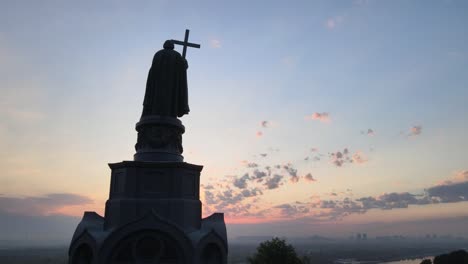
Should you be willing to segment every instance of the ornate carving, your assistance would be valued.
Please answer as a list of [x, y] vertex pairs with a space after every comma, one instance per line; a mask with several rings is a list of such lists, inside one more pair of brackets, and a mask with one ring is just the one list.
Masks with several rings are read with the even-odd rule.
[[137, 142], [135, 146], [136, 151], [143, 150], [159, 150], [181, 154], [183, 153], [182, 139], [182, 135], [183, 131], [179, 128], [162, 124], [149, 124], [138, 128], [138, 137]]

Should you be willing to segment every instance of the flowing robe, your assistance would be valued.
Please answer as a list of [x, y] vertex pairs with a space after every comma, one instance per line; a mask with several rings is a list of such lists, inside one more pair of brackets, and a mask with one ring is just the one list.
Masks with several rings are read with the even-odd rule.
[[157, 115], [175, 117], [179, 117], [189, 113], [188, 99], [187, 76], [186, 71], [188, 67], [187, 62], [178, 52], [170, 48], [166, 48], [157, 52], [153, 58], [152, 65], [149, 71], [144, 99], [142, 116]]

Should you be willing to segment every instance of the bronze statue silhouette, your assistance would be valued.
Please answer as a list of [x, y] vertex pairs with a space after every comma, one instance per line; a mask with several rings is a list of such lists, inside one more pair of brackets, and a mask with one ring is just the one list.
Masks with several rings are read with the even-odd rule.
[[[187, 47], [191, 47], [200, 48], [200, 45], [188, 42], [189, 31], [186, 30], [184, 41], [168, 40], [163, 45], [164, 49], [157, 52], [154, 56], [148, 76], [144, 101], [142, 117], [152, 115], [176, 117], [180, 117], [189, 113], [190, 109], [188, 103], [187, 70], [188, 64], [185, 58]], [[183, 45], [183, 55], [174, 50], [174, 44]]]

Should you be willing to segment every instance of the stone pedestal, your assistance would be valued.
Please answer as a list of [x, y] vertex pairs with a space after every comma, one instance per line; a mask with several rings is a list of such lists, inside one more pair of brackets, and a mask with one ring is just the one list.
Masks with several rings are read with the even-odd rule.
[[138, 132], [137, 152], [134, 157], [135, 161], [125, 161], [108, 165], [112, 169], [109, 199], [106, 203], [105, 218], [93, 212], [85, 212], [82, 220], [75, 231], [69, 250], [69, 264], [85, 263], [89, 264], [120, 263], [194, 263], [214, 263], [218, 264], [227, 263], [227, 237], [223, 214], [216, 213], [206, 218], [201, 217], [202, 205], [199, 199], [199, 185], [201, 166], [183, 162], [181, 141], [184, 128], [179, 120], [173, 118], [154, 116], [140, 120], [136, 127]]
[[145, 116], [136, 124], [136, 128], [138, 135], [137, 144], [135, 145], [136, 153], [133, 158], [137, 161], [183, 161], [183, 156], [181, 155], [183, 151], [182, 140], [182, 135], [185, 131], [185, 128], [177, 118], [153, 115], [154, 116]]

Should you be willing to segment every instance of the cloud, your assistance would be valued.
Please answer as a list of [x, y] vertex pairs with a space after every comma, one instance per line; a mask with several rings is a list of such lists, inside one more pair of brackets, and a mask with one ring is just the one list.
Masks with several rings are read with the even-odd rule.
[[353, 162], [358, 164], [362, 164], [368, 162], [368, 160], [364, 155], [362, 152], [358, 151], [354, 153], [352, 157]]
[[[222, 191], [218, 191], [217, 193], [207, 190], [205, 190], [204, 195], [204, 203], [205, 201], [204, 212], [205, 214], [209, 214], [218, 211], [223, 211], [224, 213], [238, 217], [252, 215], [251, 210], [255, 208], [252, 203], [243, 203], [244, 200], [250, 198], [258, 196], [263, 194], [262, 190], [258, 188], [248, 188], [243, 186], [242, 191], [236, 191], [229, 188]], [[254, 202], [258, 200], [254, 200]]]
[[207, 185], [201, 184], [201, 187], [205, 190], [210, 190], [214, 189], [213, 185], [209, 184]]
[[278, 188], [282, 179], [283, 179], [283, 176], [278, 174], [274, 174], [273, 177], [271, 177], [266, 180], [264, 185], [269, 189], [269, 190]]
[[71, 216], [59, 215], [56, 214], [44, 216], [33, 216], [19, 215], [0, 211], [0, 232], [2, 240], [19, 241], [23, 247], [24, 243], [28, 243], [27, 246], [31, 245], [44, 247], [45, 246], [69, 243], [74, 231], [80, 220], [80, 218]]
[[221, 41], [218, 39], [211, 39], [210, 42], [210, 46], [213, 48], [219, 48], [223, 47], [221, 45]]
[[222, 207], [225, 207], [229, 205], [235, 204], [239, 202], [243, 199], [243, 196], [239, 193], [234, 193], [233, 190], [229, 189], [219, 193], [216, 197], [217, 199], [223, 203]]
[[331, 163], [337, 167], [341, 167], [345, 164], [347, 163], [351, 163], [362, 164], [368, 162], [368, 160], [366, 156], [360, 151], [355, 152], [352, 157], [348, 148], [345, 148], [341, 151], [339, 151], [333, 152], [329, 154], [330, 160]]
[[269, 173], [267, 175], [267, 172], [261, 171], [257, 169], [256, 168], [253, 172], [253, 177], [251, 178], [256, 179], [260, 179], [266, 177]]
[[374, 136], [375, 134], [374, 130], [370, 128], [368, 129], [366, 130], [368, 131], [361, 131], [361, 134], [370, 136]]
[[263, 194], [263, 193], [260, 189], [256, 188], [252, 188], [254, 189], [246, 189], [242, 190], [241, 194], [245, 197], [248, 198], [248, 197], [252, 197]]
[[313, 176], [311, 173], [309, 173], [305, 175], [304, 178], [305, 180], [309, 182], [313, 182], [317, 181]]
[[271, 148], [267, 149], [271, 152], [278, 152], [281, 150], [278, 148], [269, 147]]
[[342, 23], [344, 19], [343, 18], [342, 16], [337, 16], [329, 18], [325, 21], [325, 27], [330, 30], [333, 30]]
[[[285, 203], [278, 205], [273, 205], [267, 208], [257, 203], [264, 192], [276, 189], [290, 182], [295, 183], [302, 178], [308, 182], [316, 181], [311, 172], [299, 177], [298, 171], [293, 164], [288, 163], [284, 165], [264, 166], [264, 170], [259, 169], [259, 164], [244, 161], [250, 171], [241, 177], [236, 177], [231, 181], [220, 184], [220, 188], [212, 189], [205, 189], [205, 203], [210, 206], [204, 212], [224, 211], [228, 215], [236, 216], [235, 218], [244, 217], [257, 219], [256, 221], [287, 218], [294, 219], [300, 217], [314, 221], [324, 222], [339, 220], [353, 214], [363, 214], [371, 210], [391, 210], [397, 208], [408, 208], [412, 206], [422, 206], [430, 204], [449, 203], [468, 201], [468, 170], [457, 171], [451, 179], [430, 187], [418, 193], [402, 192], [390, 192], [375, 196], [353, 197], [353, 193], [348, 189], [342, 192], [332, 192], [327, 199], [320, 199], [320, 196], [316, 196], [311, 200], [305, 202]], [[362, 163], [368, 161], [360, 152], [356, 152], [351, 158], [349, 149], [345, 149], [329, 154], [334, 160], [336, 166], [340, 166], [345, 163]], [[246, 203], [244, 199], [253, 199]], [[233, 184], [235, 188], [231, 189]]]
[[343, 151], [339, 151], [331, 153], [330, 154], [331, 163], [336, 166], [339, 167], [346, 163], [352, 163], [353, 161], [349, 156], [349, 150], [346, 148], [344, 148]]
[[442, 181], [438, 184], [435, 186], [442, 185], [450, 185], [454, 183], [459, 183], [463, 182], [468, 181], [468, 170], [463, 170], [455, 173], [454, 176], [447, 180]]
[[435, 198], [438, 202], [445, 203], [451, 203], [464, 201], [468, 201], [468, 181], [463, 182], [455, 183], [450, 184], [440, 185], [428, 188], [426, 191], [429, 197]]
[[408, 208], [409, 205], [413, 204], [420, 204], [424, 203], [418, 200], [417, 196], [407, 192], [398, 193], [394, 192], [392, 193], [388, 193], [375, 197], [365, 197], [355, 200], [361, 202], [363, 210], [367, 210], [375, 208], [383, 209], [387, 210], [397, 208]]
[[298, 216], [308, 213], [310, 210], [306, 205], [303, 205], [299, 203], [293, 204], [289, 204], [288, 203], [284, 204], [278, 205], [273, 208], [278, 209], [280, 209], [280, 212], [281, 216], [285, 217]]
[[[270, 127], [270, 123], [271, 124], [269, 121], [263, 120], [265, 121], [261, 121], [260, 124], [261, 128], [265, 129], [266, 128]], [[264, 134], [264, 132], [260, 130], [257, 130], [256, 135], [258, 137], [262, 137]]]
[[290, 177], [290, 181], [294, 183], [298, 182], [299, 180], [299, 178], [297, 174], [297, 169], [294, 168], [292, 164], [288, 163], [289, 164], [283, 165], [283, 169], [288, 173]]
[[234, 186], [240, 189], [245, 189], [247, 186], [247, 180], [250, 180], [249, 174], [245, 173], [242, 177], [238, 178], [234, 178], [233, 183]]
[[[256, 221], [265, 221], [303, 218], [309, 221], [325, 223], [332, 221], [339, 221], [352, 214], [363, 214], [371, 210], [387, 210], [407, 208], [411, 206], [421, 206], [442, 203], [452, 203], [468, 201], [468, 170], [458, 171], [451, 179], [423, 190], [419, 193], [401, 192], [388, 192], [380, 195], [359, 197], [355, 198], [350, 188], [340, 192], [332, 191], [325, 200], [316, 195], [305, 201], [297, 201], [293, 203], [282, 203], [278, 205], [271, 205], [265, 208], [265, 204], [259, 204], [260, 197], [267, 191], [274, 190], [290, 182], [295, 183], [301, 178], [308, 182], [316, 181], [311, 172], [299, 177], [297, 169], [290, 163], [284, 165], [264, 166], [265, 170], [258, 169], [259, 165], [255, 163], [249, 172], [240, 177], [236, 177], [231, 181], [226, 181], [215, 189], [205, 189], [204, 201], [207, 206], [203, 213], [221, 211], [237, 219], [256, 219]], [[331, 154], [336, 160], [342, 163], [350, 162], [362, 162], [365, 158], [353, 156], [354, 161], [348, 161], [351, 152], [346, 148]], [[247, 203], [245, 199], [252, 199]]]
[[326, 122], [324, 123], [330, 122], [330, 116], [328, 112], [324, 112], [320, 113], [318, 112], [314, 112], [312, 115], [308, 116], [306, 116], [305, 120], [317, 120], [321, 122]]
[[204, 199], [207, 204], [212, 205], [212, 204], [216, 204], [217, 202], [214, 195], [212, 191], [206, 190], [204, 192], [205, 196]]
[[455, 174], [454, 181], [458, 182], [467, 181], [468, 181], [468, 170], [462, 170], [464, 171], [460, 171]]
[[257, 168], [259, 165], [257, 163], [245, 161], [244, 162], [247, 168]]
[[44, 216], [53, 214], [57, 214], [59, 209], [70, 206], [84, 205], [94, 203], [91, 199], [85, 196], [67, 193], [53, 193], [42, 196], [16, 197], [10, 197], [0, 196], [0, 211], [11, 214], [33, 216]]
[[372, 209], [389, 210], [397, 208], [407, 208], [411, 205], [424, 205], [442, 203], [454, 203], [468, 201], [468, 178], [467, 180], [460, 182], [448, 184], [441, 184], [427, 188], [422, 194], [414, 194], [407, 192], [393, 192], [375, 196], [362, 197], [354, 200], [348, 197], [341, 200], [322, 200], [319, 208], [329, 210], [324, 214], [330, 219], [340, 219], [348, 215], [355, 213], [364, 213]]
[[421, 134], [422, 132], [422, 126], [418, 125], [416, 125], [410, 128], [409, 136], [416, 136]]

